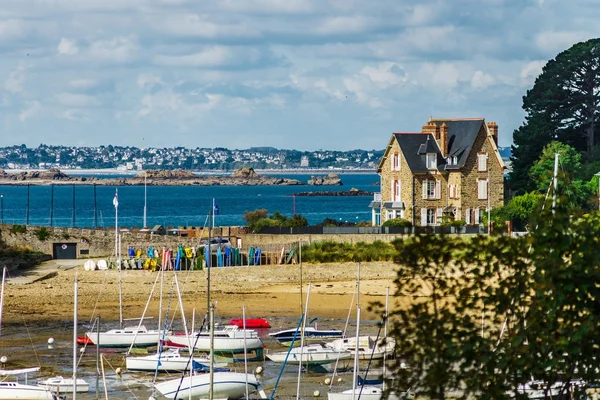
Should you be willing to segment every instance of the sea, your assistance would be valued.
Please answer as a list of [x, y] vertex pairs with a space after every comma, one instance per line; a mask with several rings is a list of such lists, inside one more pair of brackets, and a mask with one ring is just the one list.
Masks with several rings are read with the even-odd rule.
[[[372, 173], [341, 173], [342, 186], [149, 186], [118, 186], [66, 185], [26, 186], [0, 185], [0, 222], [8, 224], [25, 224], [42, 226], [93, 228], [123, 227], [143, 227], [144, 217], [144, 202], [146, 206], [146, 226], [161, 225], [165, 227], [197, 227], [210, 226], [209, 215], [214, 201], [219, 211], [214, 220], [214, 226], [242, 226], [247, 224], [243, 217], [246, 212], [265, 208], [270, 215], [277, 212], [289, 217], [299, 213], [306, 218], [311, 226], [328, 218], [343, 222], [371, 221], [371, 210], [369, 206], [373, 196], [293, 196], [301, 192], [316, 191], [345, 191], [355, 188], [370, 192], [379, 192], [379, 175]], [[295, 179], [306, 182], [315, 174], [281, 173], [264, 175]], [[114, 178], [120, 175], [100, 174], [98, 178]], [[118, 208], [113, 207], [113, 199], [118, 191]]]

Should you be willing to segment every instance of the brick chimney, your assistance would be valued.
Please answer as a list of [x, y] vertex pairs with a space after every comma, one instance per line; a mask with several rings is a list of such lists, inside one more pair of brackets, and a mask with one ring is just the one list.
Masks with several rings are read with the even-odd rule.
[[439, 130], [440, 134], [439, 135], [438, 145], [440, 148], [443, 158], [447, 157], [448, 153], [448, 141], [449, 143], [448, 134], [448, 127], [445, 122], [443, 122]]
[[430, 121], [422, 127], [422, 133], [425, 134], [432, 134], [437, 139], [439, 139], [439, 128], [435, 122], [431, 121]]
[[487, 122], [487, 126], [489, 131], [493, 138], [496, 145], [498, 145], [498, 126], [496, 122]]

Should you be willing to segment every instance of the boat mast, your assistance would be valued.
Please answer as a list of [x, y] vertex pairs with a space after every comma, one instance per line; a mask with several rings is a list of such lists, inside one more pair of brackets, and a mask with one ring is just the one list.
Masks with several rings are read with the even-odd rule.
[[559, 157], [559, 153], [555, 153], [554, 167], [553, 178], [553, 188], [552, 209], [552, 214], [555, 215], [556, 205], [557, 193], [558, 183], [557, 179], [558, 171]]
[[305, 307], [304, 315], [302, 323], [301, 339], [300, 352], [300, 359], [298, 372], [297, 387], [296, 400], [300, 400], [300, 383], [301, 379], [302, 361], [305, 353], [304, 344], [304, 339], [308, 309], [309, 300], [311, 287], [311, 283], [309, 282]]
[[76, 400], [77, 394], [77, 340], [78, 302], [78, 280], [76, 274], [74, 285], [74, 312], [73, 335], [73, 389], [73, 400]]

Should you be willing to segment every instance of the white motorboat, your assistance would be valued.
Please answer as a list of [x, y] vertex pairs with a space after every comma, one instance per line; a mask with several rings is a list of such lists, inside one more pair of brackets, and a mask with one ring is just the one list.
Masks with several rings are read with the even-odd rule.
[[[103, 332], [96, 332], [90, 331], [86, 333], [87, 338], [95, 345], [102, 347], [131, 347], [133, 342], [133, 347], [148, 347], [156, 345], [161, 337], [163, 337], [163, 331], [156, 330], [149, 330], [143, 325], [128, 327], [120, 329], [114, 329]], [[165, 332], [164, 335], [170, 335], [172, 332]]]
[[[61, 376], [55, 376], [42, 381], [38, 381], [37, 386], [41, 387], [45, 389], [53, 392], [62, 394], [67, 393], [72, 393], [74, 388], [73, 382], [73, 378], [65, 378]], [[76, 392], [89, 392], [89, 383], [82, 379], [78, 378], [76, 380]]]
[[[219, 353], [242, 353], [246, 350], [248, 352], [257, 351], [262, 351], [263, 344], [256, 331], [247, 329], [241, 329], [237, 326], [233, 325], [227, 325], [222, 328], [214, 331], [214, 352]], [[169, 335], [165, 345], [177, 347], [193, 348], [202, 351], [210, 351], [210, 331], [202, 331], [200, 332], [194, 332], [188, 335], [182, 334]]]
[[15, 382], [0, 382], [0, 400], [16, 400], [20, 399], [35, 400], [57, 400], [58, 396], [47, 389], [37, 386], [22, 384]]
[[301, 363], [307, 365], [319, 365], [331, 363], [334, 363], [339, 360], [346, 360], [352, 358], [352, 355], [349, 351], [341, 350], [325, 347], [319, 344], [311, 344], [304, 346], [296, 347], [289, 350], [289, 357], [288, 355], [288, 351], [279, 351], [266, 354], [266, 356], [270, 361], [281, 363], [285, 362], [289, 364], [297, 364]]
[[[563, 381], [558, 381], [550, 385], [541, 380], [533, 380], [532, 380], [518, 386], [516, 392], [522, 396], [524, 395], [529, 399], [538, 399], [557, 398], [561, 395], [571, 395], [574, 390], [585, 387], [585, 382], [580, 379], [576, 379], [572, 380], [567, 383]], [[512, 397], [516, 397], [516, 394], [512, 390], [507, 393]]]
[[[163, 352], [145, 356], [132, 356], [128, 355], [126, 358], [126, 369], [132, 371], [151, 371], [172, 372], [189, 371], [191, 363], [192, 370], [205, 369], [210, 369], [210, 359], [207, 357], [194, 357], [190, 363], [190, 356], [185, 356], [180, 354], [179, 349], [169, 349]], [[226, 367], [227, 364], [223, 363], [213, 365], [217, 368]]]
[[[298, 329], [293, 328], [276, 332], [269, 333], [269, 336], [277, 340], [281, 344], [288, 346], [292, 341], [299, 346], [300, 340], [302, 333], [304, 336], [304, 342], [323, 342], [327, 340], [341, 338], [343, 337], [343, 331], [336, 329], [328, 329], [330, 330], [319, 329], [315, 327], [305, 327], [303, 333]], [[296, 337], [294, 341], [294, 336]]]
[[[200, 374], [175, 379], [155, 384], [155, 388], [165, 397], [171, 399], [182, 399], [191, 400], [206, 399], [209, 397], [210, 383], [210, 374]], [[248, 393], [255, 393], [258, 389], [259, 383], [255, 376], [251, 374], [232, 372], [215, 372], [213, 375], [213, 398], [218, 399], [236, 399], [245, 397], [246, 393], [246, 388], [248, 385]]]
[[[375, 336], [360, 336], [358, 339], [358, 349], [359, 359], [381, 359], [388, 355], [394, 354], [395, 340], [390, 337], [377, 339]], [[350, 351], [353, 355], [356, 350], [357, 338], [353, 337], [351, 338], [343, 338], [334, 340], [325, 344], [325, 346], [339, 350], [343, 350]]]

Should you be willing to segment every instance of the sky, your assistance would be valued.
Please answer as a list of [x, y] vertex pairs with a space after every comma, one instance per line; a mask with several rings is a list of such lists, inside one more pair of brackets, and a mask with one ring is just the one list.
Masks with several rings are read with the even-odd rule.
[[523, 121], [522, 98], [549, 59], [576, 43], [599, 36], [600, 1], [593, 0], [83, 0], [1, 0], [0, 13], [0, 146], [25, 144], [31, 148], [41, 144], [73, 146], [118, 145], [144, 147], [225, 147], [233, 150], [265, 145], [282, 149], [319, 150], [384, 149], [392, 132], [418, 132], [429, 118], [481, 117], [499, 124], [499, 146], [510, 146], [513, 132]]

